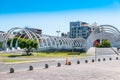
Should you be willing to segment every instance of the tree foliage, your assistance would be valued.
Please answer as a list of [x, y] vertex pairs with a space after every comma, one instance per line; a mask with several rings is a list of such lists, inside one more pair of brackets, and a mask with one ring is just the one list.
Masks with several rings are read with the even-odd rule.
[[111, 47], [111, 46], [110, 42], [106, 39], [102, 39], [102, 42], [95, 47], [107, 48]]
[[2, 48], [2, 44], [4, 43], [0, 42], [0, 48]]
[[11, 47], [10, 46], [12, 41], [12, 47], [15, 47], [16, 43], [16, 41], [19, 39], [16, 37], [13, 39], [8, 39], [7, 44], [7, 45], [10, 49]]
[[36, 40], [33, 40], [21, 38], [17, 39], [19, 38], [16, 37], [13, 39], [8, 39], [7, 45], [10, 49], [11, 48], [10, 45], [11, 45], [11, 41], [13, 40], [12, 45], [12, 47], [15, 47], [17, 40], [18, 40], [18, 45], [20, 48], [25, 50], [28, 56], [33, 49], [37, 49], [38, 48], [38, 44]]
[[18, 42], [18, 46], [22, 49], [24, 49], [26, 51], [27, 55], [30, 55], [30, 53], [33, 49], [37, 49], [38, 48], [38, 44], [36, 40], [33, 40], [20, 38]]
[[13, 39], [8, 39], [7, 44], [7, 45], [9, 48], [12, 40]]

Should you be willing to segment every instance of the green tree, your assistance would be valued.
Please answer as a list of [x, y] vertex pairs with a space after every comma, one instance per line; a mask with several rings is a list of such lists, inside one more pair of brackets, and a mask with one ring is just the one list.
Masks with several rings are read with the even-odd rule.
[[34, 48], [35, 49], [37, 50], [38, 46], [38, 44], [36, 40], [33, 40], [20, 38], [18, 41], [18, 45], [20, 48], [25, 50], [27, 54], [27, 55], [31, 55], [30, 51], [31, 52]]
[[10, 45], [11, 45], [11, 41], [13, 40], [12, 45], [12, 47], [15, 47], [16, 43], [16, 42], [18, 39], [18, 37], [14, 37], [14, 39], [10, 39], [9, 38], [7, 42], [7, 46], [11, 48]]
[[8, 39], [7, 43], [7, 47], [11, 47], [10, 46], [12, 39]]
[[111, 47], [111, 46], [110, 42], [106, 39], [102, 39], [102, 42], [95, 47], [100, 47], [104, 48], [107, 47], [105, 48]]
[[111, 46], [109, 41], [105, 39], [103, 39], [102, 42], [102, 46], [105, 47], [110, 47]]
[[0, 42], [0, 48], [2, 48], [2, 44], [4, 43]]
[[13, 47], [15, 47], [16, 43], [16, 42], [18, 39], [18, 37], [15, 37], [13, 40], [13, 45], [12, 43]]

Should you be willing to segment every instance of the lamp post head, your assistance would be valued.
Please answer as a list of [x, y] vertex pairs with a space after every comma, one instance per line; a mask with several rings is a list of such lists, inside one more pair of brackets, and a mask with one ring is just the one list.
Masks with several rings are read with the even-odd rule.
[[58, 36], [59, 36], [60, 30], [56, 31], [57, 35]]
[[58, 33], [60, 33], [60, 31], [55, 31]]

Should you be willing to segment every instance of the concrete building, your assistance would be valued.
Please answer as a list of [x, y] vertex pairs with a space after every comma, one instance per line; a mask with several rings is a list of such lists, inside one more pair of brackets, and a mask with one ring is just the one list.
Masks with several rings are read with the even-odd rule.
[[38, 34], [42, 34], [42, 30], [41, 29], [31, 28], [26, 28], [28, 27], [24, 28], [32, 31]]
[[89, 27], [88, 23], [79, 21], [75, 22], [70, 22], [70, 38], [82, 38], [87, 39], [91, 32], [91, 28]]
[[5, 34], [5, 32], [1, 31], [0, 32], [0, 42], [2, 42]]
[[61, 33], [61, 37], [66, 38], [70, 38], [69, 33], [69, 32], [65, 33]]

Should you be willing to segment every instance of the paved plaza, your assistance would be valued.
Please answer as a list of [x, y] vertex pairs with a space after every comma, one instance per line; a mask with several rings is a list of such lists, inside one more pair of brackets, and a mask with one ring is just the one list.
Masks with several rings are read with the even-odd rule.
[[0, 76], [0, 80], [119, 80], [120, 78], [120, 60], [114, 60], [110, 61], [104, 61], [92, 63], [93, 62], [81, 64], [64, 65], [60, 66], [62, 67], [51, 66], [47, 69], [41, 68], [35, 69], [32, 71], [21, 71], [10, 74], [11, 73], [1, 73]]

